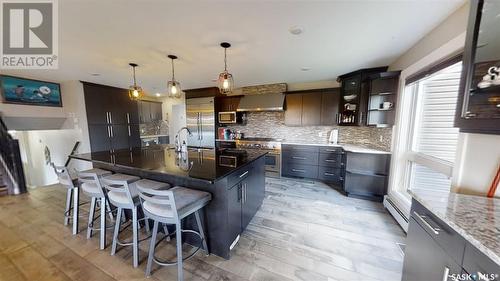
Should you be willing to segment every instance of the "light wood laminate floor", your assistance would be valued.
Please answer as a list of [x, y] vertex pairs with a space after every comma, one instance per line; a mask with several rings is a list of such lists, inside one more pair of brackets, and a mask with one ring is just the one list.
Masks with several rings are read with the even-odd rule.
[[[323, 183], [266, 178], [266, 197], [262, 206], [233, 250], [231, 260], [227, 261], [215, 256], [205, 257], [201, 251], [184, 265], [185, 280], [381, 280], [400, 280], [403, 258], [397, 243], [404, 243], [405, 234], [379, 203], [345, 197]], [[55, 185], [31, 190], [29, 194], [0, 198], [0, 280], [12, 281], [21, 280], [154, 280], [176, 280], [176, 267], [153, 267], [154, 272], [151, 278], [144, 278], [144, 272], [148, 241], [141, 243], [140, 268], [134, 269], [132, 265], [131, 247], [121, 248], [115, 256], [110, 256], [110, 247], [103, 251], [98, 249], [98, 234], [88, 241], [85, 236], [85, 219], [81, 219], [80, 234], [73, 236], [70, 228], [63, 225], [63, 211], [65, 199], [65, 189]], [[175, 256], [174, 241], [164, 241], [158, 251], [160, 256], [166, 258]], [[124, 236], [130, 235], [131, 229], [126, 229]], [[112, 231], [107, 231], [110, 242]]]

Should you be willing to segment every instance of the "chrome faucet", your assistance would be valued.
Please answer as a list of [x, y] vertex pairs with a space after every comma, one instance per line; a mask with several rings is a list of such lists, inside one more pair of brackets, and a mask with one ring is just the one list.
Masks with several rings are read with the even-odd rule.
[[183, 128], [179, 129], [175, 137], [175, 148], [177, 152], [181, 152], [182, 149], [181, 148], [180, 140], [179, 136], [182, 130], [186, 130], [188, 132], [189, 136], [192, 136], [192, 134], [189, 128], [187, 127], [181, 127]]

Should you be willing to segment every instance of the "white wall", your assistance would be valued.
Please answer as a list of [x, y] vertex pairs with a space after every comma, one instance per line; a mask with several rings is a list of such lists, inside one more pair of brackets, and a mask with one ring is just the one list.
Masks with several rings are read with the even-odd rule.
[[388, 67], [391, 70], [403, 70], [416, 63], [429, 54], [453, 39], [462, 34], [466, 30], [469, 8], [468, 1], [453, 13], [440, 24], [432, 30]]
[[186, 125], [185, 121], [186, 119], [185, 106], [183, 110], [179, 110], [174, 113], [172, 109], [176, 105], [181, 105], [185, 104], [185, 95], [184, 92], [180, 98], [176, 99], [167, 97], [162, 99], [162, 106], [163, 120], [167, 120], [169, 127], [169, 138], [170, 144], [174, 144], [174, 138], [178, 130], [179, 129]]
[[[454, 191], [473, 194], [486, 194], [500, 163], [500, 136], [496, 135], [474, 134], [461, 133], [457, 153], [452, 180]], [[392, 70], [402, 70], [400, 90], [404, 84], [404, 79], [408, 76], [463, 49], [465, 41], [465, 34], [468, 16], [468, 3], [466, 3], [442, 23], [423, 38], [415, 45], [388, 67]], [[398, 132], [397, 126], [394, 133]], [[391, 173], [395, 173], [394, 168]], [[391, 184], [398, 184], [394, 182]], [[499, 192], [496, 193], [500, 196]]]
[[[67, 118], [59, 130], [38, 130], [12, 133], [19, 139], [22, 151], [23, 164], [28, 185], [33, 186], [38, 186], [56, 183], [56, 178], [54, 172], [45, 164], [44, 149], [47, 145], [51, 151], [52, 158], [56, 165], [63, 165], [67, 157], [76, 141], [81, 142], [78, 152], [83, 153], [90, 152], [90, 145], [84, 97], [83, 86], [79, 81], [68, 81], [64, 82], [60, 82], [63, 104], [62, 108], [35, 106], [16, 105], [0, 103], [0, 110], [5, 117], [60, 118]], [[78, 161], [72, 160], [70, 168], [81, 170], [91, 167], [90, 163], [82, 161]]]

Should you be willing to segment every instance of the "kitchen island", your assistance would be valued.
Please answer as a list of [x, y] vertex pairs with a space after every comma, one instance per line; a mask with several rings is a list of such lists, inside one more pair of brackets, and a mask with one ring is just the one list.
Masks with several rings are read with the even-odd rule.
[[[169, 146], [161, 145], [147, 148], [134, 148], [122, 150], [95, 152], [86, 154], [72, 155], [71, 158], [86, 161], [91, 161], [94, 167], [108, 170], [118, 173], [130, 174], [144, 178], [168, 183], [174, 186], [182, 186], [212, 193], [212, 200], [204, 209], [203, 219], [210, 253], [228, 259], [230, 258], [230, 251], [237, 242], [241, 233], [249, 223], [262, 204], [265, 188], [265, 157], [266, 153], [253, 150], [233, 149], [191, 149], [186, 153], [177, 153]], [[196, 229], [194, 219], [188, 217], [183, 228]]]

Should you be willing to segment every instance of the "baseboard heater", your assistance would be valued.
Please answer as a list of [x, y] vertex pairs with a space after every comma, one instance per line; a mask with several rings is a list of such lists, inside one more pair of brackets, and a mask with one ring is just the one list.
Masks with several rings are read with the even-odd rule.
[[409, 220], [407, 216], [403, 213], [390, 197], [387, 194], [384, 198], [383, 204], [384, 206], [395, 219], [403, 229], [406, 233], [408, 230], [408, 224]]

